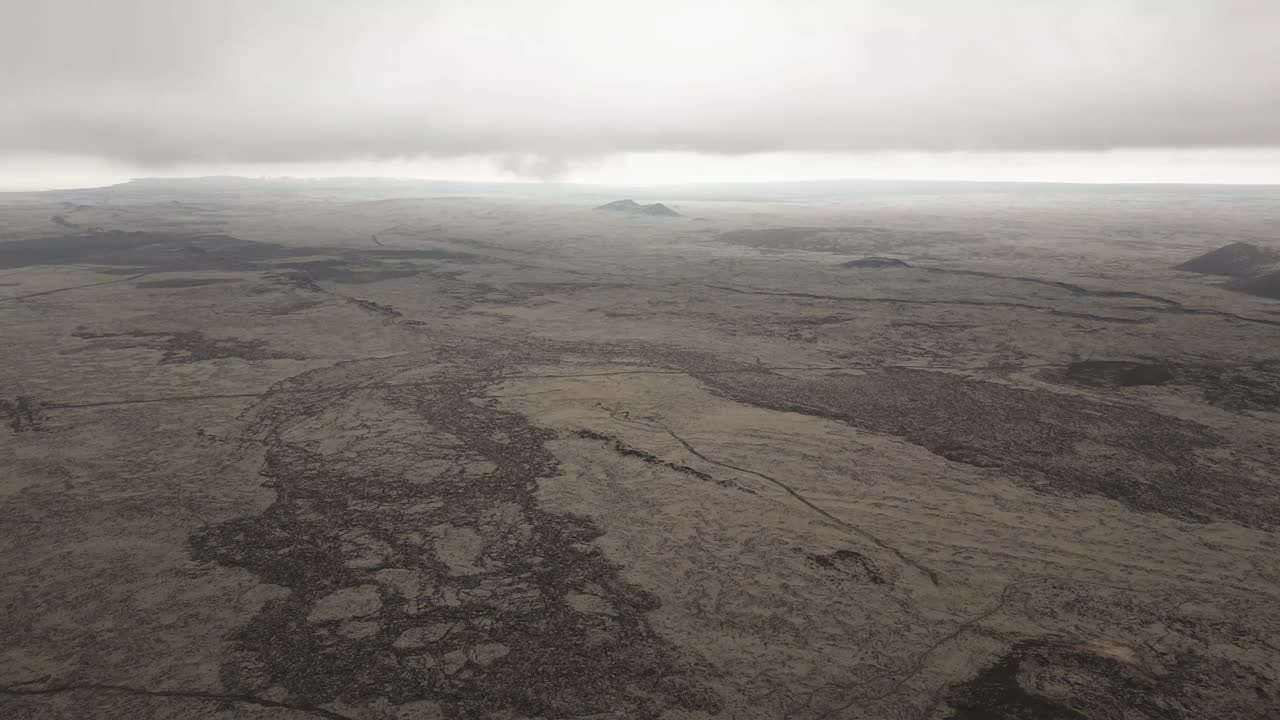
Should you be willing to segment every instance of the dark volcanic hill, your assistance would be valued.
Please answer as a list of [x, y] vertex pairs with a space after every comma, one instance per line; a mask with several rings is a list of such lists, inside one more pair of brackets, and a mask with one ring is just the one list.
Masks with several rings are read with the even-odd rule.
[[607, 203], [599, 206], [594, 209], [599, 210], [634, 212], [638, 210], [643, 206], [633, 200], [629, 199], [624, 199]]
[[1238, 278], [1229, 282], [1227, 286], [1234, 290], [1257, 296], [1280, 300], [1280, 269], [1274, 271]]
[[1175, 269], [1199, 273], [1238, 276], [1244, 276], [1256, 273], [1264, 266], [1271, 263], [1280, 262], [1280, 252], [1245, 242], [1236, 242], [1206, 253], [1179, 265]]
[[641, 206], [638, 211], [643, 214], [661, 216], [668, 216], [670, 217], [679, 216], [680, 214], [662, 203], [655, 203]]
[[597, 210], [602, 210], [669, 217], [680, 216], [680, 214], [662, 203], [655, 203], [644, 205], [638, 203], [630, 199], [624, 199], [604, 204], [595, 208]]

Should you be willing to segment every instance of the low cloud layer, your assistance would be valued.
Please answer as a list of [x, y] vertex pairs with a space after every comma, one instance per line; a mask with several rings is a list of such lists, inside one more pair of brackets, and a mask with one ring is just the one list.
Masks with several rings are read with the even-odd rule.
[[707, 2], [451, 2], [283, 0], [155, 1], [0, 0], [0, 155], [73, 155], [154, 167], [185, 163], [297, 163], [385, 157], [491, 155], [504, 158], [513, 172], [552, 177], [576, 159], [615, 154], [670, 151], [735, 155], [766, 152], [1029, 151], [1280, 146], [1280, 3], [1270, 0], [877, 1]]

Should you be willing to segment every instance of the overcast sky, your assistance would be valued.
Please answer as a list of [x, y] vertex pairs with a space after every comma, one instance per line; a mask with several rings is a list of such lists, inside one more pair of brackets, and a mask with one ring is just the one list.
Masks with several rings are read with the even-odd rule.
[[1280, 182], [1280, 0], [818, 0], [707, 2], [317, 0], [0, 0], [0, 186], [88, 184], [99, 178], [197, 173], [434, 175], [476, 179], [527, 177], [628, 182], [821, 177], [903, 177]]

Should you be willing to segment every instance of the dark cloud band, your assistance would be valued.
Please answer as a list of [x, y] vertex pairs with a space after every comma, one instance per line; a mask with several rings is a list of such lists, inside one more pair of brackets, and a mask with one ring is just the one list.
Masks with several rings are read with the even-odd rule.
[[8, 1], [0, 12], [0, 88], [7, 105], [0, 117], [0, 154], [70, 154], [152, 165], [188, 162], [323, 162], [355, 157], [494, 155], [543, 161], [511, 160], [517, 173], [554, 174], [567, 159], [627, 152], [672, 151], [730, 154], [781, 152], [1096, 150], [1123, 147], [1280, 147], [1280, 3], [1257, 0], [1088, 0], [1073, 3], [973, 2], [657, 3], [633, 4], [613, 2], [485, 3], [190, 2]]

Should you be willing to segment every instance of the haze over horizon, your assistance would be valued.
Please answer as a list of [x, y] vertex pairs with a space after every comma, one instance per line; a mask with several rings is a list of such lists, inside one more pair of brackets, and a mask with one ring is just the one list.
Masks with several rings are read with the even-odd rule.
[[41, 189], [109, 184], [133, 177], [210, 175], [375, 176], [494, 181], [524, 179], [613, 184], [844, 179], [994, 180], [1081, 182], [1280, 183], [1280, 62], [1280, 4], [1263, 0], [1028, 3], [994, 0], [957, 5], [929, 0], [785, 3], [632, 3], [566, 0], [530, 5], [502, 2], [364, 3], [235, 0], [216, 4], [58, 0], [36, 4], [5, 0], [0, 5], [0, 87], [8, 106], [0, 121], [0, 189]]

